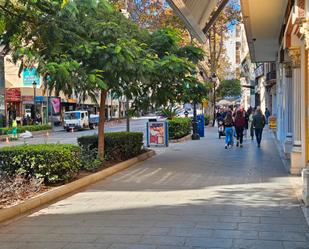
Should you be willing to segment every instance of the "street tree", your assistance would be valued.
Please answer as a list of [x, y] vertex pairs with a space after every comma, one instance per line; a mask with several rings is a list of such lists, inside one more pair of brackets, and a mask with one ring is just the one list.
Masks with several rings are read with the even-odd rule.
[[1, 15], [5, 20], [1, 40], [6, 52], [12, 53], [15, 61], [21, 60], [24, 66], [26, 60], [34, 60], [41, 72], [50, 76], [50, 80], [46, 81], [50, 91], [72, 93], [73, 89], [95, 94], [99, 92], [100, 98], [99, 146], [98, 150], [100, 158], [104, 158], [104, 135], [105, 105], [106, 95], [109, 90], [126, 91], [135, 94], [136, 88], [132, 87], [138, 74], [139, 57], [142, 52], [142, 43], [143, 35], [134, 24], [112, 8], [106, 1], [81, 0], [69, 1], [38, 1], [24, 0], [19, 2], [6, 0], [0, 5]]
[[237, 97], [241, 95], [241, 85], [240, 80], [236, 79], [231, 79], [227, 80], [222, 80], [217, 90], [218, 94], [218, 98], [222, 98], [221, 99], [228, 97]]

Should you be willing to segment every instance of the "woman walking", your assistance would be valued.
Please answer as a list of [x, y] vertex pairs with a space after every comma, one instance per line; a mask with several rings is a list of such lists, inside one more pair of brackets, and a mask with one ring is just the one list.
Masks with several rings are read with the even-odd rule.
[[226, 136], [225, 137], [225, 149], [232, 146], [233, 142], [233, 128], [234, 124], [233, 119], [231, 112], [228, 112], [224, 120], [225, 132]]
[[239, 147], [237, 146], [243, 147], [243, 136], [244, 130], [246, 123], [246, 122], [243, 111], [241, 109], [236, 112], [235, 123], [235, 128], [237, 136], [237, 142], [236, 146]]

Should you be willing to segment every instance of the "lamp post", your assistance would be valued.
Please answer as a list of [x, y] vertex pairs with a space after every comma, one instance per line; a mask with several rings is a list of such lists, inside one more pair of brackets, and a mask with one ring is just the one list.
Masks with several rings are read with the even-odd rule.
[[34, 121], [36, 124], [36, 90], [37, 84], [35, 80], [32, 85], [33, 85], [34, 97], [33, 96], [34, 104]]
[[193, 120], [192, 124], [193, 128], [192, 140], [199, 140], [200, 138], [199, 133], [198, 135], [197, 122], [197, 118], [196, 113], [197, 115], [196, 111], [197, 113], [196, 108], [196, 102], [194, 99], [193, 106]]
[[214, 126], [216, 118], [216, 81], [217, 77], [215, 73], [213, 73], [211, 77], [213, 82], [213, 126]]

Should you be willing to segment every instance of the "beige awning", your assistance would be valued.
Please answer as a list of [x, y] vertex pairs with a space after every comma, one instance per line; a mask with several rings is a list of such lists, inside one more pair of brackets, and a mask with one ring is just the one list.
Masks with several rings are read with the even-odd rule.
[[200, 42], [204, 43], [206, 42], [206, 38], [204, 33], [206, 32], [205, 28], [207, 28], [207, 24], [215, 18], [211, 18], [213, 15], [217, 5], [220, 2], [225, 2], [224, 6], [229, 1], [209, 0], [167, 0], [169, 4], [180, 18], [184, 21], [188, 29], [194, 37], [198, 39]]
[[287, 8], [288, 0], [241, 0], [241, 7], [246, 33], [247, 39], [251, 56], [251, 60], [254, 62], [267, 62], [276, 60], [279, 48], [279, 38], [282, 27], [286, 9]]

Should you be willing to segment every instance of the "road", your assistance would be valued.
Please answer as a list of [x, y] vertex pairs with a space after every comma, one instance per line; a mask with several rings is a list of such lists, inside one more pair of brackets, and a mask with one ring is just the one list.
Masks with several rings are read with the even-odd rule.
[[[12, 141], [8, 144], [5, 142], [0, 142], [0, 147], [11, 145], [20, 145], [25, 143], [29, 144], [50, 143], [73, 144], [77, 144], [77, 138], [83, 136], [97, 134], [97, 129], [91, 130], [87, 130], [71, 132], [67, 132], [61, 128], [58, 128], [54, 131], [49, 133], [49, 137], [45, 134], [36, 135], [32, 138], [24, 139], [20, 139], [17, 141]], [[130, 123], [130, 130], [134, 132], [144, 132], [144, 144], [146, 141], [146, 124], [149, 118], [156, 118], [154, 117], [141, 117], [143, 118], [132, 119]], [[105, 124], [105, 132], [113, 132], [126, 131], [126, 122], [125, 120], [120, 123], [116, 123], [110, 122]]]

